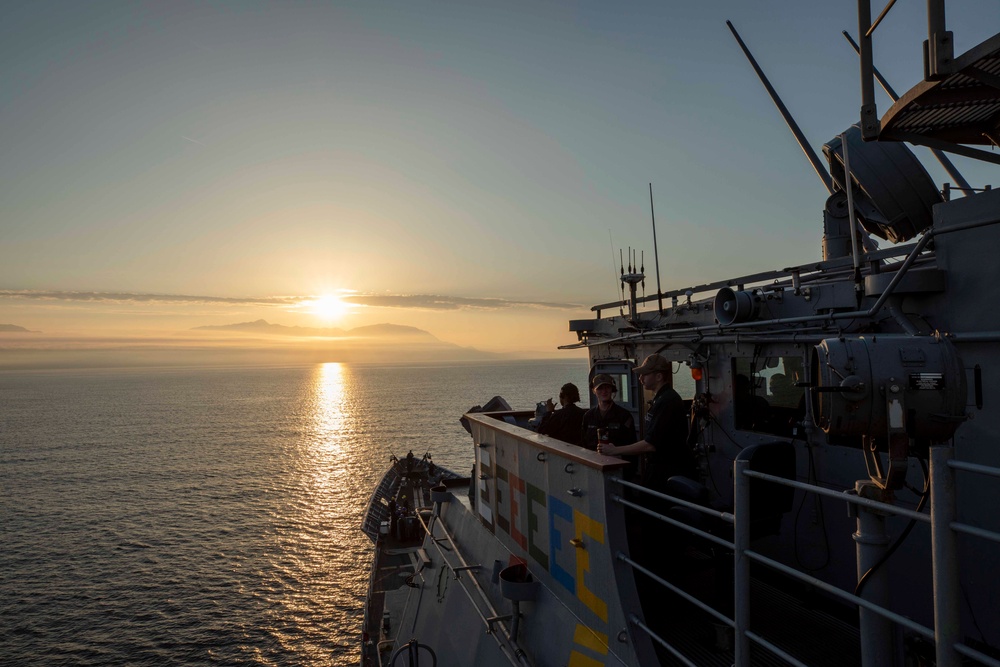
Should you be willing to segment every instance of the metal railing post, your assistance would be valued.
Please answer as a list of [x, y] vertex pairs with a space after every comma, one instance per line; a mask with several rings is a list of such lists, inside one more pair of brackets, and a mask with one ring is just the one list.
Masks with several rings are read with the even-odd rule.
[[950, 525], [956, 520], [955, 472], [949, 464], [955, 451], [950, 446], [932, 446], [930, 450], [930, 504], [934, 601], [934, 627], [937, 640], [936, 653], [938, 667], [958, 667], [962, 661], [955, 647], [961, 640], [960, 589], [958, 573], [957, 536]]
[[750, 641], [747, 635], [750, 617], [750, 561], [747, 554], [750, 544], [750, 478], [744, 474], [749, 468], [749, 461], [736, 459], [734, 463], [734, 638], [734, 667], [746, 667], [750, 665]]
[[[884, 609], [888, 608], [890, 594], [888, 570], [884, 568], [877, 569], [876, 565], [881, 561], [889, 546], [890, 540], [886, 530], [886, 513], [871, 507], [855, 506], [857, 529], [853, 536], [856, 543], [857, 573], [859, 583], [866, 576], [867, 583], [860, 597]], [[893, 664], [893, 628], [889, 619], [862, 606], [859, 610], [859, 625], [863, 667], [880, 667]], [[869, 480], [860, 480], [855, 483], [857, 497], [882, 500], [883, 489]]]

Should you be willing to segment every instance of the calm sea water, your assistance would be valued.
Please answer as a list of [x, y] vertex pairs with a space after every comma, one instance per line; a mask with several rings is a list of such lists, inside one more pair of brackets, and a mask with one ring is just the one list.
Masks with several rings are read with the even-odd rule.
[[357, 663], [359, 632], [371, 547], [359, 528], [369, 493], [393, 454], [432, 452], [436, 462], [463, 473], [472, 466], [471, 439], [457, 422], [463, 411], [499, 393], [517, 408], [533, 408], [536, 401], [556, 396], [566, 380], [586, 387], [586, 360], [443, 365], [324, 365], [290, 368], [138, 370], [0, 373], [0, 663], [15, 665], [336, 665]]

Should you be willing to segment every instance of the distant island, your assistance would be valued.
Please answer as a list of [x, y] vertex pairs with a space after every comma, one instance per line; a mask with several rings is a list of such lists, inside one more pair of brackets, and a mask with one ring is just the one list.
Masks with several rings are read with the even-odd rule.
[[255, 321], [220, 325], [195, 326], [191, 331], [241, 334], [262, 344], [266, 340], [287, 350], [292, 344], [302, 354], [308, 352], [309, 358], [343, 361], [376, 361], [486, 360], [506, 358], [510, 355], [488, 352], [443, 341], [427, 331], [415, 327], [386, 323], [356, 327], [351, 329], [286, 326], [260, 319]]
[[416, 338], [422, 337], [432, 341], [442, 342], [428, 332], [414, 327], [385, 323], [358, 327], [348, 330], [337, 328], [318, 328], [273, 324], [263, 319], [254, 321], [224, 325], [211, 325], [196, 327], [192, 330], [232, 331], [278, 335], [318, 337], [343, 337], [374, 338], [395, 337], [402, 336]]
[[204, 326], [168, 334], [139, 336], [93, 336], [70, 334], [44, 334], [11, 324], [0, 324], [0, 370], [27, 369], [199, 366], [314, 364], [331, 362], [352, 363], [404, 363], [490, 361], [513, 358], [510, 354], [488, 352], [443, 341], [427, 331], [415, 327], [385, 323], [348, 329], [287, 326], [259, 320], [250, 322]]

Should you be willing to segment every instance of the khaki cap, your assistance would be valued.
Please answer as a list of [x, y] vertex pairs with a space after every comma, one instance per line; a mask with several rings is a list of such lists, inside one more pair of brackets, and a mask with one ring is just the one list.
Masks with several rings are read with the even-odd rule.
[[596, 389], [605, 384], [610, 385], [614, 391], [617, 391], [616, 383], [612, 376], [605, 374], [598, 374], [593, 379], [591, 383], [592, 388]]
[[632, 372], [640, 375], [655, 372], [671, 373], [673, 369], [670, 361], [658, 354], [651, 354], [645, 359], [641, 365], [632, 369]]

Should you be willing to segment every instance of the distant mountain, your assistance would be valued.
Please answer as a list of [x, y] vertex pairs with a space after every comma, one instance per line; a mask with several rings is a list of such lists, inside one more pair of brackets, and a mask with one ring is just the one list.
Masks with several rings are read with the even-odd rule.
[[39, 333], [27, 329], [23, 327], [15, 325], [9, 324], [0, 324], [0, 332], [12, 332], [35, 333]]
[[337, 328], [316, 328], [293, 326], [292, 327], [276, 324], [272, 324], [263, 319], [255, 320], [257, 321], [222, 325], [211, 325], [195, 327], [194, 330], [237, 331], [255, 333], [264, 333], [278, 335], [301, 336], [329, 336], [342, 337], [348, 335], [345, 330]]
[[262, 319], [256, 321], [223, 325], [211, 325], [196, 327], [195, 330], [234, 331], [253, 333], [263, 333], [275, 335], [329, 337], [383, 338], [388, 337], [406, 337], [410, 339], [424, 338], [430, 341], [439, 341], [436, 337], [424, 330], [409, 326], [386, 323], [358, 327], [348, 330], [337, 328], [318, 328], [294, 326], [288, 326], [270, 323]]
[[398, 325], [387, 323], [358, 327], [348, 330], [347, 334], [352, 336], [367, 337], [396, 337], [400, 336], [413, 337], [421, 337], [430, 339], [435, 341], [439, 340], [427, 331], [410, 326]]
[[[309, 351], [318, 358], [346, 361], [383, 361], [474, 360], [503, 358], [507, 355], [487, 352], [442, 341], [429, 332], [415, 327], [385, 323], [358, 327], [348, 330], [332, 328], [314, 328], [273, 324], [262, 319], [257, 321], [222, 325], [197, 326], [194, 330], [207, 331], [232, 332], [261, 336], [265, 335], [286, 337], [300, 352]], [[304, 348], [292, 338], [312, 338], [316, 341]], [[286, 346], [281, 342], [277, 342], [272, 338], [267, 345]]]

